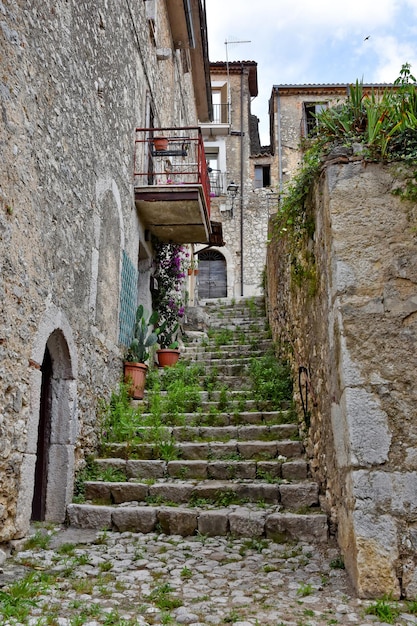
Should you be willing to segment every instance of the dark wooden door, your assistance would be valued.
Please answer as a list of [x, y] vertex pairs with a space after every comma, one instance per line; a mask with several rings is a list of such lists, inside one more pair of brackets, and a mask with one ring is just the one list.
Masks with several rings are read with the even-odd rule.
[[199, 254], [198, 294], [200, 299], [209, 299], [222, 298], [227, 296], [227, 282], [226, 261], [223, 255], [219, 252], [215, 250], [208, 250]]
[[48, 348], [46, 348], [41, 370], [42, 374], [41, 394], [39, 424], [38, 429], [37, 454], [35, 469], [35, 482], [33, 499], [32, 504], [32, 519], [35, 521], [42, 521], [45, 519], [46, 501], [46, 496], [48, 472], [49, 451], [51, 432], [52, 385], [52, 362]]

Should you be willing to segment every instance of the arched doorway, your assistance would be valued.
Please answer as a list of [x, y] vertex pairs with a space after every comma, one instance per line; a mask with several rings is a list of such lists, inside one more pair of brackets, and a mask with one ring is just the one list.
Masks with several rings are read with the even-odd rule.
[[76, 431], [75, 416], [76, 404], [73, 390], [74, 384], [71, 358], [66, 340], [61, 330], [57, 329], [50, 334], [45, 349], [41, 369], [41, 377], [34, 480], [31, 519], [35, 521], [51, 521], [60, 522], [64, 520], [66, 506], [71, 496], [73, 478], [74, 450]]
[[42, 375], [39, 420], [35, 472], [35, 481], [33, 498], [32, 503], [32, 520], [37, 521], [42, 521], [45, 519], [48, 472], [49, 452], [51, 432], [52, 391], [52, 360], [47, 346], [41, 368]]
[[199, 253], [199, 265], [198, 294], [200, 299], [205, 299], [222, 298], [227, 297], [227, 270], [225, 257], [219, 251], [210, 249]]

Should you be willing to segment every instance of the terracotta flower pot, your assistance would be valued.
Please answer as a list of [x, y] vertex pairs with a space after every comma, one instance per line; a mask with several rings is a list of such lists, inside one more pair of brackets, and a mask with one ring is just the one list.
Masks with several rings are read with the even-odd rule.
[[129, 385], [129, 394], [134, 399], [143, 399], [144, 395], [144, 391], [148, 366], [144, 363], [130, 362], [124, 362], [124, 379], [126, 384]]
[[153, 139], [154, 149], [157, 151], [166, 151], [168, 146], [168, 139], [165, 137], [154, 137]]
[[178, 362], [180, 354], [180, 349], [157, 349], [158, 362], [160, 367], [169, 367], [174, 365]]

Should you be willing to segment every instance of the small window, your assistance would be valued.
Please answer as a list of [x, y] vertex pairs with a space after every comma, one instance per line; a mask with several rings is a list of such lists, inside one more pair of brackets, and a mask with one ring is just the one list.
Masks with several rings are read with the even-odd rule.
[[317, 115], [328, 107], [328, 103], [323, 102], [321, 103], [304, 103], [304, 136], [308, 135], [317, 129]]
[[208, 168], [209, 177], [210, 185], [210, 193], [214, 196], [219, 196], [222, 192], [222, 178], [221, 173], [219, 167], [219, 156], [218, 149], [210, 148], [205, 150], [206, 161]]
[[270, 178], [270, 165], [255, 165], [255, 180], [254, 184], [255, 188], [269, 187], [271, 183]]
[[220, 88], [212, 86], [212, 93], [213, 115], [213, 122], [217, 124], [228, 124], [228, 114], [227, 91], [227, 84], [225, 84]]
[[145, 0], [146, 17], [148, 21], [149, 32], [151, 41], [152, 41], [153, 45], [156, 45], [156, 36], [157, 14], [157, 5], [156, 0]]

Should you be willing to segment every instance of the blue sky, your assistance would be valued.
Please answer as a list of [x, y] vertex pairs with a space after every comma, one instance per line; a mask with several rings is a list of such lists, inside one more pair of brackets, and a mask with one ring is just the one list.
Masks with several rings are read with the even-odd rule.
[[[259, 95], [252, 103], [252, 111], [260, 118], [261, 140], [263, 144], [269, 143], [267, 114], [268, 102], [273, 84], [337, 83], [350, 83], [362, 78], [365, 83], [390, 83], [396, 79], [404, 62], [410, 63], [412, 72], [417, 78], [417, 0], [349, 0], [342, 2], [330, 0], [206, 0], [209, 42], [209, 55], [212, 62], [226, 60], [226, 40], [228, 60], [252, 60], [258, 62], [258, 75]], [[250, 43], [232, 43], [237, 41], [250, 41]]]

